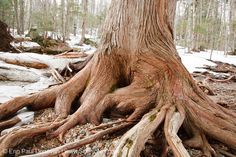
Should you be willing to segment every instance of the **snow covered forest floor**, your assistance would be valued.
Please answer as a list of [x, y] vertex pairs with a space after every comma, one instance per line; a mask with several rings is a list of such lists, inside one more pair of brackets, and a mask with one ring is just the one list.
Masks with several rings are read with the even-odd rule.
[[[79, 61], [84, 60], [84, 58], [65, 58], [58, 56], [30, 53], [25, 53], [15, 54], [4, 52], [0, 52], [0, 104], [7, 101], [14, 97], [33, 93], [44, 89], [59, 83], [52, 74], [55, 69], [59, 71], [66, 67], [69, 63], [73, 63]], [[210, 56], [210, 51], [206, 51], [197, 53], [185, 53], [187, 52], [186, 48], [177, 45], [177, 50], [183, 63], [189, 72], [192, 73], [196, 81], [202, 82], [212, 90], [213, 94], [208, 95], [219, 104], [236, 111], [236, 82], [234, 81], [224, 83], [212, 81], [206, 81], [206, 76], [202, 75], [207, 73], [208, 76], [213, 75], [224, 79], [229, 77], [229, 73], [216, 72], [208, 69], [209, 67], [217, 65], [215, 61], [219, 61], [223, 63], [228, 63], [227, 65], [236, 69], [236, 56], [229, 55], [225, 56], [223, 52], [213, 50], [212, 61], [209, 60]], [[109, 150], [113, 149], [119, 137], [119, 135], [112, 140], [99, 141], [84, 148], [79, 149], [77, 153], [83, 156], [92, 156], [96, 154], [98, 157], [105, 156], [105, 154], [109, 154]], [[19, 126], [28, 123], [34, 123], [52, 121], [54, 114], [51, 108], [37, 113], [27, 112], [20, 112], [19, 116], [22, 121], [14, 127], [19, 129]], [[27, 148], [34, 153], [52, 148], [61, 144], [57, 139], [47, 140], [43, 137], [38, 137], [33, 139], [35, 144], [26, 143], [18, 148]], [[70, 130], [66, 135], [66, 143], [82, 138], [85, 136], [90, 134], [89, 128], [94, 126], [91, 124], [87, 124], [83, 126], [78, 126]], [[34, 61], [46, 64], [50, 67], [46, 69], [37, 69], [26, 67], [9, 64], [4, 62], [4, 58], [9, 58], [17, 60]], [[75, 48], [79, 48], [88, 55], [93, 53], [97, 50], [89, 45], [77, 46], [78, 38], [73, 38], [71, 41], [67, 41], [70, 47]], [[215, 148], [222, 156], [226, 155], [227, 151], [231, 151], [226, 147], [216, 142]], [[37, 43], [26, 41], [21, 44], [26, 47], [38, 46]], [[144, 156], [150, 152], [155, 155], [155, 151], [148, 147], [143, 153]], [[201, 153], [198, 151], [189, 149], [190, 154], [193, 156], [197, 156]], [[112, 120], [104, 118], [102, 122], [106, 123]], [[4, 134], [12, 129], [2, 131], [1, 134]], [[214, 143], [216, 141], [210, 141]], [[236, 70], [234, 74], [236, 74]]]

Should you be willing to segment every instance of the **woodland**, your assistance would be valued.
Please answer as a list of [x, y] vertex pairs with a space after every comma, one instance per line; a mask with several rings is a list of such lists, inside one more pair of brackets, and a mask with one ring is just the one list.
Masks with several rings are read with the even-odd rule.
[[9, 156], [44, 157], [52, 156], [73, 157], [111, 157], [197, 157], [201, 156], [214, 157], [236, 157], [236, 24], [236, 0], [0, 0], [0, 157]]

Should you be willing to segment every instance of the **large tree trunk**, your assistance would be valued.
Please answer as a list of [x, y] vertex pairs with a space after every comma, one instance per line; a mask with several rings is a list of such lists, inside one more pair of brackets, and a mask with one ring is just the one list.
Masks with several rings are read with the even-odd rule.
[[[187, 71], [181, 62], [176, 51], [173, 39], [173, 24], [176, 2], [172, 0], [113, 0], [107, 17], [105, 23], [105, 30], [102, 37], [100, 46], [95, 54], [85, 67], [66, 83], [29, 96], [16, 98], [10, 101], [0, 105], [0, 112], [1, 118], [11, 115], [21, 108], [27, 105], [30, 109], [37, 110], [54, 106], [56, 112], [60, 118], [64, 118], [68, 116], [70, 112], [72, 103], [75, 98], [79, 98], [80, 106], [75, 113], [70, 116], [65, 123], [51, 134], [55, 136], [60, 135], [60, 138], [69, 129], [78, 124], [83, 124], [89, 122], [99, 124], [104, 111], [114, 112], [122, 115], [129, 115], [126, 121], [136, 121], [142, 118], [139, 123], [129, 130], [122, 138], [118, 146], [114, 152], [113, 156], [121, 156], [138, 157], [144, 147], [146, 142], [157, 129], [164, 132], [165, 138], [168, 144], [173, 151], [175, 156], [181, 157], [185, 157], [189, 156], [180, 139], [177, 133], [184, 122], [184, 128], [193, 137], [184, 143], [189, 146], [201, 148], [206, 155], [210, 156], [214, 153], [205, 136], [206, 135], [218, 140], [228, 145], [233, 148], [236, 148], [236, 114], [214, 103], [200, 90], [191, 76]], [[77, 148], [81, 146], [81, 141], [69, 144], [53, 150], [32, 156], [44, 156], [55, 155], [69, 149]], [[14, 139], [10, 134], [0, 144], [0, 148], [7, 148], [4, 144], [9, 138]], [[15, 145], [8, 145], [9, 148]], [[16, 140], [20, 136], [14, 137]]]

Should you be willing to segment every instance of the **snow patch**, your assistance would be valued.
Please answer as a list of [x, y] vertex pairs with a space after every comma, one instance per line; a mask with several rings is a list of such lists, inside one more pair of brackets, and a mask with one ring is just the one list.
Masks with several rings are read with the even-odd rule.
[[[210, 61], [210, 50], [198, 52], [188, 53], [187, 48], [179, 46], [176, 46], [176, 48], [181, 58], [182, 62], [189, 72], [191, 73], [195, 71], [197, 71], [202, 72], [207, 70], [203, 68], [205, 65], [212, 66], [216, 65], [216, 64]], [[236, 56], [230, 55], [225, 56], [223, 51], [215, 51], [215, 49], [212, 53], [212, 60], [215, 61], [220, 61], [225, 63], [234, 64], [236, 67]]]

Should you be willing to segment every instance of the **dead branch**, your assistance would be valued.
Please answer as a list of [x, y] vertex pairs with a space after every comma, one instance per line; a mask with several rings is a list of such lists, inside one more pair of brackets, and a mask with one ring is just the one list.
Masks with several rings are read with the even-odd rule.
[[52, 68], [51, 69], [52, 76], [59, 82], [64, 83], [67, 81], [60, 75], [62, 74], [58, 73], [56, 69]]
[[228, 81], [235, 80], [236, 79], [236, 75], [231, 75], [233, 76], [230, 76], [226, 79], [222, 80], [214, 79], [210, 77], [207, 78], [208, 81], [216, 82], [223, 83], [230, 82]]
[[0, 57], [0, 61], [1, 60], [9, 64], [11, 64], [21, 66], [32, 68], [39, 69], [45, 69], [49, 67], [47, 64], [35, 61], [26, 61], [14, 59], [9, 59], [4, 57]]
[[113, 125], [118, 124], [125, 122], [127, 121], [123, 119], [124, 120], [118, 120], [113, 122], [105, 123], [107, 124], [102, 124], [98, 126], [91, 128], [90, 131], [98, 129], [102, 129], [113, 126]]

